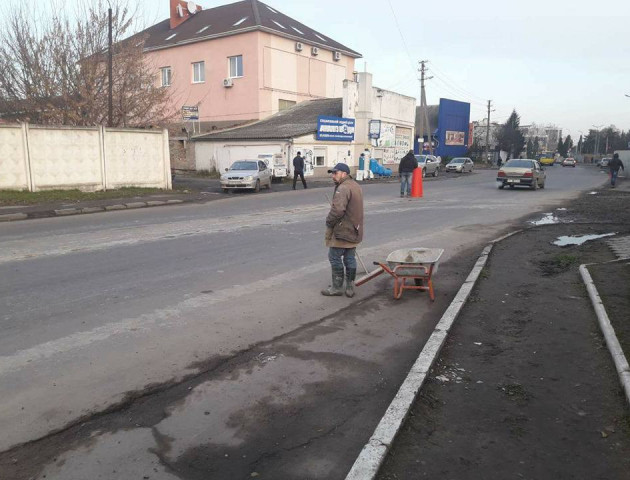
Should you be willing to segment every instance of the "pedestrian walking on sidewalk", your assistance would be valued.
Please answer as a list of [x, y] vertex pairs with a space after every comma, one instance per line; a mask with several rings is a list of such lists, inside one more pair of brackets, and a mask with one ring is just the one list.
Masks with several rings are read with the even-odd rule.
[[326, 245], [329, 249], [328, 258], [331, 265], [332, 277], [332, 283], [328, 288], [321, 291], [322, 295], [329, 296], [340, 296], [344, 294], [344, 276], [346, 281], [345, 296], [353, 297], [357, 266], [356, 261], [356, 247], [361, 243], [363, 236], [363, 223], [364, 219], [362, 191], [360, 186], [350, 175], [350, 169], [346, 164], [338, 163], [334, 168], [328, 171], [332, 176], [335, 186], [331, 207], [326, 219], [326, 233], [325, 237]]
[[623, 163], [619, 158], [619, 154], [615, 153], [612, 160], [609, 162], [609, 166], [611, 178], [611, 188], [615, 188], [618, 175], [620, 168], [625, 170]]
[[298, 151], [296, 156], [294, 157], [293, 162], [294, 175], [293, 178], [293, 190], [296, 190], [296, 183], [298, 176], [300, 177], [305, 190], [307, 186], [304, 175], [304, 169], [305, 163], [300, 151]]
[[410, 196], [411, 188], [411, 179], [414, 169], [418, 167], [418, 163], [415, 157], [413, 150], [409, 150], [409, 151], [401, 160], [399, 166], [399, 172], [401, 184], [400, 189], [400, 196], [404, 198], [405, 194], [408, 198]]

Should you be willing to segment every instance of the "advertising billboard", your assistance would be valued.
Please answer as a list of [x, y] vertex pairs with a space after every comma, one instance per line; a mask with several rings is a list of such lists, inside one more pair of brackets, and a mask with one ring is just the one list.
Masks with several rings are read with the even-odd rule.
[[455, 131], [447, 130], [445, 133], [445, 145], [450, 146], [461, 146], [465, 145], [465, 137], [466, 133], [462, 131]]
[[326, 116], [319, 116], [318, 118], [316, 140], [331, 141], [352, 142], [354, 139], [355, 127], [355, 119], [351, 118], [330, 117]]

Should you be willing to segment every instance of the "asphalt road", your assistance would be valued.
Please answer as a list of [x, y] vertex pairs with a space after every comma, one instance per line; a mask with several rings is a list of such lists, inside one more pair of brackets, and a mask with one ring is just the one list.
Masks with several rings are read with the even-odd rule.
[[46, 474], [46, 479], [101, 478], [209, 478], [235, 478], [264, 475], [268, 478], [343, 478], [485, 242], [520, 224], [525, 216], [547, 211], [606, 180], [595, 168], [562, 169], [549, 167], [545, 190], [497, 190], [493, 170], [425, 182], [423, 199], [399, 199], [397, 184], [365, 185], [366, 233], [360, 253], [366, 264], [383, 259], [393, 249], [415, 246], [432, 246], [446, 249], [436, 280], [437, 300], [432, 305], [423, 293], [406, 292], [401, 301], [391, 300], [391, 280], [382, 277], [359, 288], [356, 298], [323, 298], [318, 291], [327, 284], [329, 274], [323, 237], [327, 203], [322, 189], [231, 196], [211, 203], [28, 221], [0, 225], [0, 391], [4, 392], [0, 412], [0, 451], [44, 437], [42, 441], [11, 451], [19, 466], [21, 456], [31, 455], [15, 478]]

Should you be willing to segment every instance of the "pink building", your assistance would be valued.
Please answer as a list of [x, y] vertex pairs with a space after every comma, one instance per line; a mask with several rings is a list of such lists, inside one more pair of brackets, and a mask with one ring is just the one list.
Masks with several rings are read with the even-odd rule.
[[159, 84], [172, 90], [173, 107], [178, 112], [174, 122], [183, 121], [182, 111], [199, 118], [195, 130], [200, 132], [261, 119], [303, 101], [321, 98], [342, 97], [343, 80], [352, 80], [355, 60], [360, 54], [265, 4], [256, 0], [246, 0], [205, 10], [191, 2], [170, 0], [171, 18], [146, 29], [145, 52], [148, 60], [157, 72]]

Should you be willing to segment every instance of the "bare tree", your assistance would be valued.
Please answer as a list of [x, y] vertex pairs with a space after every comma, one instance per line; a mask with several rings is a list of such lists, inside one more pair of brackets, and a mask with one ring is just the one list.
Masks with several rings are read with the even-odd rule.
[[111, 2], [113, 33], [113, 126], [140, 127], [164, 124], [175, 113], [169, 110], [169, 90], [158, 86], [156, 69], [145, 61], [143, 53], [144, 38], [135, 32], [138, 26], [136, 13], [129, 9], [124, 0], [81, 0], [73, 13], [62, 4], [51, 3], [49, 11], [38, 16], [10, 4], [3, 13], [4, 22], [0, 26], [0, 117], [15, 121], [29, 121], [33, 123], [87, 126], [106, 124], [108, 111], [108, 75], [107, 64], [108, 42], [108, 9]]

